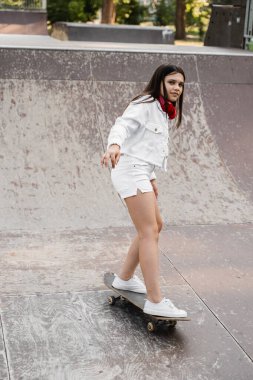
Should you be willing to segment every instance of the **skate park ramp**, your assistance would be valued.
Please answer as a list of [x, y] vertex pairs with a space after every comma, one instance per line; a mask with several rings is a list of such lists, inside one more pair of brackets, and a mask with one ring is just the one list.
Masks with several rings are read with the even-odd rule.
[[[14, 35], [0, 40], [1, 125], [0, 177], [1, 181], [0, 204], [0, 276], [1, 280], [0, 305], [1, 326], [0, 339], [0, 379], [152, 379], [180, 379], [228, 379], [232, 372], [235, 379], [253, 379], [252, 350], [253, 292], [252, 232], [253, 210], [252, 122], [253, 118], [253, 55], [240, 50], [188, 48], [181, 47], [113, 45], [74, 43], [33, 36], [22, 39]], [[182, 67], [186, 72], [185, 99], [183, 125], [177, 130], [171, 127], [169, 164], [167, 173], [156, 171], [159, 190], [158, 202], [164, 222], [159, 242], [162, 290], [177, 304], [188, 311], [191, 321], [180, 324], [175, 328], [148, 335], [144, 318], [128, 305], [109, 307], [105, 299], [109, 293], [103, 283], [103, 272], [117, 271], [136, 233], [125, 206], [111, 185], [110, 169], [100, 168], [100, 158], [106, 147], [108, 133], [116, 117], [121, 114], [131, 98], [141, 91], [157, 65], [170, 62]]]
[[115, 119], [124, 109], [132, 97], [141, 90], [156, 67], [162, 62], [170, 61], [182, 66], [186, 72], [187, 80], [185, 92], [184, 123], [178, 131], [171, 131], [169, 170], [165, 175], [157, 172], [160, 185], [160, 202], [165, 220], [173, 224], [192, 224], [244, 222], [252, 221], [252, 193], [253, 183], [251, 142], [252, 138], [251, 110], [252, 106], [252, 56], [175, 54], [162, 53], [158, 54], [83, 50], [56, 50], [50, 49], [20, 49], [6, 48], [1, 50], [2, 122], [1, 174], [3, 179], [1, 197], [1, 217], [0, 226], [2, 230], [19, 229], [37, 230], [43, 228], [74, 228], [119, 226], [132, 224], [112, 187], [108, 171], [101, 169], [99, 163], [106, 146], [108, 132]]

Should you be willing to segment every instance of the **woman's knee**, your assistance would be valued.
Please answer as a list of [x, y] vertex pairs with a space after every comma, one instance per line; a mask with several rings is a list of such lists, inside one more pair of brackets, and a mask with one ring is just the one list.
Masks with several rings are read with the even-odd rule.
[[159, 236], [159, 228], [156, 222], [154, 225], [144, 227], [140, 230], [138, 232], [139, 239], [153, 239], [158, 240]]

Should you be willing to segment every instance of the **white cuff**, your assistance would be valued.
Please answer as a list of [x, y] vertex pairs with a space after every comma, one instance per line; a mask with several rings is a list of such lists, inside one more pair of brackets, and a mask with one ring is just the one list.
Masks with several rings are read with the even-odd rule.
[[118, 145], [120, 149], [121, 147], [121, 146], [119, 142], [112, 142], [108, 143], [107, 147], [107, 151], [111, 145]]

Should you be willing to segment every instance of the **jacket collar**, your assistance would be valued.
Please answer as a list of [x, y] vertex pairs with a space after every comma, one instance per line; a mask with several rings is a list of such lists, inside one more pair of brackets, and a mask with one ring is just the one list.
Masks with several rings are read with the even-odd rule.
[[167, 121], [168, 117], [168, 114], [162, 110], [161, 104], [160, 103], [158, 99], [155, 99], [155, 102], [158, 108], [162, 113], [163, 115], [166, 119]]

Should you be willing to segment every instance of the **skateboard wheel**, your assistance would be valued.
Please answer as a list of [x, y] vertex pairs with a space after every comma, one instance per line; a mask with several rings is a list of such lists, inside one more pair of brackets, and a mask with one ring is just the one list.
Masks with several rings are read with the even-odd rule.
[[169, 323], [169, 327], [175, 327], [177, 325], [177, 321], [172, 321]]
[[107, 301], [108, 299], [108, 303], [111, 305], [114, 305], [116, 302], [116, 298], [113, 296], [108, 296]]
[[148, 322], [147, 327], [148, 332], [154, 332], [156, 329], [156, 325], [152, 322]]

